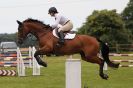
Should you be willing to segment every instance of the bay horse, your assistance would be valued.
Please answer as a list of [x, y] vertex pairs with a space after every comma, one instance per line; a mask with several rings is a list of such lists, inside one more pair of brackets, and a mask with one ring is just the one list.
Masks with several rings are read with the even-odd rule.
[[[22, 44], [24, 40], [27, 36], [30, 33], [34, 35], [37, 39], [39, 43], [39, 50], [36, 51], [34, 55], [39, 65], [41, 65], [45, 67], [47, 67], [47, 63], [40, 59], [39, 55], [48, 55], [53, 54], [64, 55], [68, 55], [77, 54], [77, 53], [81, 55], [82, 60], [89, 62], [98, 64], [99, 66], [99, 73], [100, 77], [104, 79], [108, 79], [108, 75], [106, 74], [104, 74], [103, 69], [104, 63], [105, 61], [108, 65], [109, 66], [113, 68], [117, 68], [119, 67], [119, 63], [114, 63], [109, 60], [109, 48], [105, 43], [100, 40], [88, 35], [81, 35], [77, 34], [74, 39], [70, 40], [65, 40], [65, 45], [64, 45], [61, 47], [57, 47], [56, 45], [58, 42], [58, 38], [54, 37], [52, 33], [52, 28], [48, 25], [47, 25], [40, 21], [35, 19], [28, 18], [22, 22], [21, 22], [17, 20], [18, 25], [19, 23], [18, 30], [18, 43], [21, 44]], [[102, 60], [99, 56], [98, 58], [98, 54], [101, 49], [101, 52], [103, 58]], [[100, 47], [101, 44], [101, 48]]]

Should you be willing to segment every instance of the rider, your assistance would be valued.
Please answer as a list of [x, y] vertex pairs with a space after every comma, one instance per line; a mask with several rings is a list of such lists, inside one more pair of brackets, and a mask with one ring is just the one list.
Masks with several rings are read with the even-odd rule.
[[68, 31], [72, 30], [73, 26], [73, 24], [69, 19], [62, 15], [60, 15], [55, 7], [51, 7], [50, 9], [49, 7], [48, 14], [52, 15], [50, 16], [55, 18], [55, 23], [50, 26], [54, 29], [58, 29], [59, 41], [58, 43], [62, 45], [64, 45], [65, 40], [64, 39], [64, 33], [62, 33]]

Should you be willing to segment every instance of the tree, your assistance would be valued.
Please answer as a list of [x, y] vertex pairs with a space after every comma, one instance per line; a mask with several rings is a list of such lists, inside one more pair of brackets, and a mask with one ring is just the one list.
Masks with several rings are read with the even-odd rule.
[[122, 17], [125, 23], [126, 28], [130, 30], [132, 33], [133, 35], [133, 0], [130, 0], [127, 6], [123, 11], [121, 14]]
[[[17, 43], [17, 37], [17, 33], [13, 33], [11, 34], [3, 33], [5, 34], [0, 34], [0, 43], [3, 42], [9, 42], [13, 41]], [[23, 41], [25, 42], [21, 45], [18, 46], [22, 47], [26, 47], [33, 46], [37, 46], [38, 45], [36, 40], [38, 39], [34, 38], [36, 37], [32, 35]], [[18, 45], [19, 44], [17, 44], [17, 45]]]
[[123, 43], [127, 42], [125, 43], [129, 43], [131, 42], [128, 34], [130, 33], [126, 30], [125, 31], [124, 23], [121, 18], [119, 14], [116, 13], [116, 10], [110, 10], [112, 11], [105, 10], [101, 10], [103, 11], [95, 11], [91, 14], [93, 15], [88, 16], [85, 23], [84, 23], [82, 27], [78, 29], [78, 33], [83, 34], [87, 34], [93, 36], [94, 36], [101, 39], [102, 40], [109, 43], [110, 44]]
[[13, 33], [11, 34], [3, 33], [5, 34], [0, 34], [0, 42], [4, 42], [11, 41], [18, 42], [16, 41], [17, 39], [17, 33]]
[[21, 47], [25, 47], [34, 46], [38, 46], [37, 39], [34, 35], [31, 34], [24, 40], [22, 45], [19, 46]]

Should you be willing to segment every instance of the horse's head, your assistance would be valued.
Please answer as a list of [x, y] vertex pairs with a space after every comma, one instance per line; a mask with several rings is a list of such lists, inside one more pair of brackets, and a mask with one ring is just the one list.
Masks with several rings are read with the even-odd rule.
[[24, 24], [24, 23], [17, 20], [18, 25], [19, 23], [18, 28], [18, 43], [21, 44], [22, 44], [24, 40], [27, 36], [29, 32], [30, 31], [26, 29], [28, 29]]
[[43, 35], [47, 34], [47, 32], [52, 30], [52, 28], [48, 25], [42, 23], [44, 22], [41, 22], [41, 21], [29, 18], [25, 20], [26, 21], [21, 22], [17, 20], [18, 25], [19, 23], [18, 30], [18, 43], [21, 44], [22, 44], [24, 40], [27, 36], [29, 33], [30, 33], [37, 37], [38, 39], [40, 35], [42, 35], [43, 32]]

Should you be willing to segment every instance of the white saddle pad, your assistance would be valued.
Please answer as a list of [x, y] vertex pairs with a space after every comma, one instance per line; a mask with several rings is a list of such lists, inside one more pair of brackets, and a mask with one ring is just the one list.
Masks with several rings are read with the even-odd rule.
[[[70, 33], [66, 33], [65, 37], [63, 38], [66, 39], [71, 39], [75, 38], [76, 34], [77, 33], [72, 34]], [[53, 31], [53, 35], [58, 38], [59, 38], [56, 33], [56, 32], [55, 28]]]

